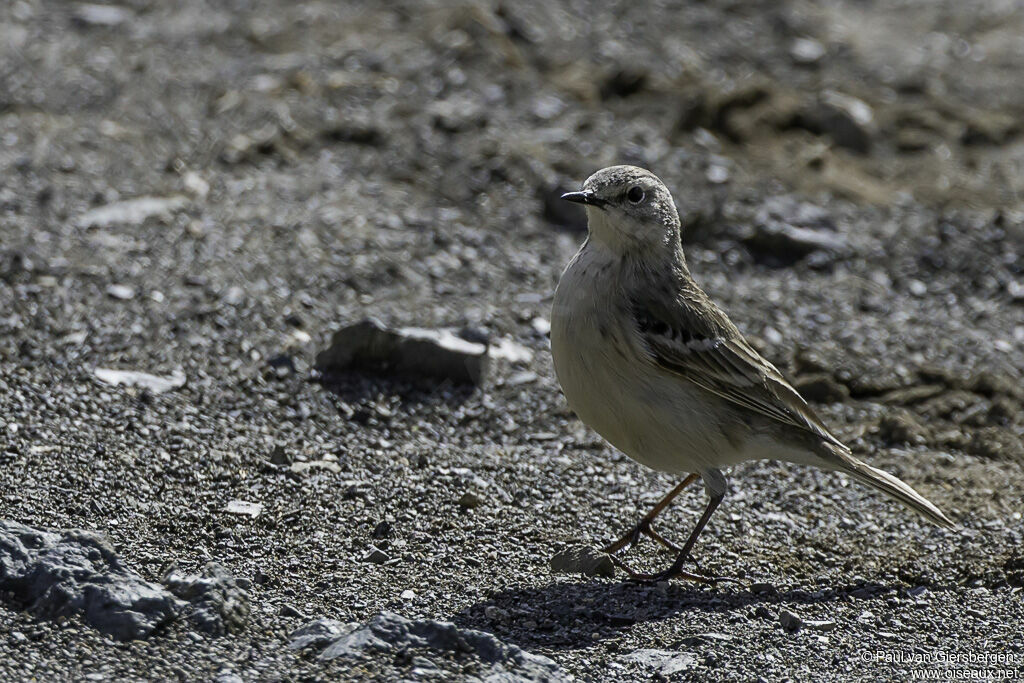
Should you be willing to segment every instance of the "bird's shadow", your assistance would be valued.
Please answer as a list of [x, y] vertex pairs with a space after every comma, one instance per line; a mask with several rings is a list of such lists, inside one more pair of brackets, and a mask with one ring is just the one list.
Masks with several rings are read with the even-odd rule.
[[[862, 600], [884, 599], [902, 586], [867, 582], [839, 587], [819, 587], [814, 590], [796, 589], [779, 592], [772, 589], [756, 592], [748, 588], [731, 586], [708, 588], [679, 583], [658, 587], [626, 581], [593, 580], [557, 581], [547, 585], [512, 589], [495, 593], [452, 617], [452, 621], [461, 626], [492, 632], [501, 639], [527, 649], [575, 650], [588, 647], [597, 642], [615, 637], [625, 628], [638, 624], [663, 621], [692, 612], [737, 613], [749, 618], [775, 618], [770, 606], [789, 605], [810, 605], [846, 601], [855, 597]], [[706, 633], [680, 639], [679, 643], [665, 643], [676, 647], [694, 644], [689, 641], [722, 639], [722, 634]], [[765, 605], [770, 610], [755, 614], [759, 605]]]

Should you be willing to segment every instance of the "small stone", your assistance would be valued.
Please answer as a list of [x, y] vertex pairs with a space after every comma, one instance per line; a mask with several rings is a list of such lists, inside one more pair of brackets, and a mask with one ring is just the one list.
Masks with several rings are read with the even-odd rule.
[[726, 166], [719, 164], [711, 164], [706, 171], [705, 176], [708, 181], [713, 184], [722, 184], [727, 182], [730, 178], [730, 172]]
[[111, 284], [106, 289], [107, 294], [113, 298], [120, 300], [132, 300], [136, 295], [135, 289], [127, 285]]
[[381, 539], [388, 538], [392, 533], [393, 528], [391, 523], [385, 520], [383, 520], [377, 524], [371, 532], [371, 537], [375, 539]]
[[213, 680], [214, 683], [244, 683], [242, 678], [236, 673], [230, 669], [224, 668], [217, 673]]
[[81, 215], [76, 221], [79, 226], [84, 228], [95, 227], [106, 227], [119, 224], [130, 225], [139, 225], [151, 217], [161, 217], [165, 219], [189, 206], [190, 200], [182, 194], [165, 198], [155, 197], [141, 197], [114, 203], [95, 208]]
[[504, 338], [496, 340], [488, 346], [488, 356], [493, 359], [498, 359], [505, 360], [511, 363], [529, 363], [533, 357], [533, 352], [528, 348], [510, 339]]
[[798, 113], [794, 122], [798, 126], [816, 134], [829, 136], [835, 145], [865, 155], [870, 149], [875, 130], [873, 109], [863, 101], [851, 96], [833, 91], [826, 91], [817, 101], [805, 107]]
[[663, 677], [668, 678], [677, 673], [693, 669], [697, 664], [697, 658], [692, 653], [657, 649], [640, 649], [619, 657], [624, 661], [632, 663]]
[[128, 9], [114, 5], [84, 3], [78, 5], [75, 9], [73, 16], [74, 23], [83, 27], [91, 27], [112, 28], [118, 26], [132, 18], [133, 13]]
[[127, 371], [103, 368], [95, 368], [94, 375], [102, 382], [114, 385], [123, 385], [145, 389], [154, 394], [160, 394], [184, 386], [186, 379], [184, 373], [176, 370], [171, 376], [159, 376], [137, 371]]
[[419, 328], [390, 329], [374, 319], [366, 319], [335, 332], [328, 348], [317, 354], [316, 365], [321, 372], [370, 369], [391, 374], [448, 379], [453, 382], [478, 385], [483, 382], [487, 365], [487, 345], [465, 341], [450, 330], [431, 330]]
[[649, 75], [647, 67], [640, 65], [631, 65], [617, 68], [606, 77], [600, 87], [600, 93], [603, 100], [615, 97], [623, 98], [631, 96], [641, 91], [647, 84]]
[[790, 196], [769, 198], [758, 210], [752, 225], [742, 237], [743, 243], [757, 256], [761, 256], [777, 265], [790, 265], [816, 252], [837, 255], [849, 252], [849, 245], [846, 239], [836, 231], [836, 227], [830, 216], [824, 209]]
[[821, 632], [828, 632], [834, 630], [837, 622], [829, 620], [804, 620], [803, 625], [805, 628]]
[[341, 467], [337, 462], [326, 460], [316, 460], [310, 461], [295, 462], [290, 465], [289, 470], [295, 474], [299, 474], [316, 469], [321, 469], [336, 474], [341, 472]]
[[797, 38], [792, 43], [789, 50], [790, 56], [794, 63], [804, 66], [814, 65], [820, 62], [826, 53], [826, 49], [819, 41], [809, 38]]
[[792, 632], [796, 632], [804, 625], [804, 621], [796, 614], [788, 610], [782, 610], [779, 614], [779, 622], [786, 631]]
[[414, 591], [410, 589], [407, 589], [400, 594], [400, 598], [403, 600], [410, 601], [416, 599], [416, 595]]
[[236, 499], [228, 502], [224, 511], [230, 514], [245, 516], [255, 519], [260, 515], [264, 507], [262, 503], [245, 501]]
[[291, 453], [284, 445], [278, 444], [273, 449], [269, 458], [270, 462], [275, 465], [291, 465], [294, 459], [293, 455]]
[[554, 555], [549, 561], [550, 569], [556, 573], [578, 573], [588, 576], [595, 576], [612, 577], [614, 573], [614, 565], [609, 555], [589, 546], [573, 546]]
[[474, 509], [483, 504], [483, 500], [479, 496], [472, 492], [466, 491], [460, 498], [458, 502], [459, 507], [465, 510]]
[[375, 546], [370, 546], [369, 550], [361, 559], [362, 562], [366, 562], [374, 564], [383, 564], [390, 559], [389, 555]]
[[305, 619], [309, 618], [301, 612], [297, 607], [289, 603], [286, 603], [281, 606], [279, 613], [281, 616]]
[[775, 586], [769, 582], [755, 582], [750, 585], [750, 591], [756, 594], [770, 594], [776, 592]]

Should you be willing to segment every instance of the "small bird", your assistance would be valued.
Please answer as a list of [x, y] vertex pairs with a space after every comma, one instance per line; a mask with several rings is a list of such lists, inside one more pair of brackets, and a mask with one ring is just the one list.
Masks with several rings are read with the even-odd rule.
[[[762, 357], [692, 278], [681, 247], [681, 224], [670, 192], [655, 174], [635, 166], [613, 166], [599, 171], [586, 180], [581, 191], [564, 194], [563, 199], [585, 205], [589, 235], [562, 274], [554, 296], [550, 338], [555, 371], [567, 401], [579, 418], [627, 456], [655, 470], [688, 475], [627, 533], [604, 549], [617, 565], [637, 580], [658, 581], [681, 577], [707, 584], [721, 580], [684, 570], [694, 544], [727, 491], [727, 480], [720, 468], [755, 459], [776, 459], [843, 472], [899, 501], [941, 527], [955, 526], [937, 507], [898, 478], [858, 460], [828, 428], [774, 366]], [[702, 477], [710, 501], [685, 544], [681, 548], [656, 532], [651, 523], [687, 485]], [[615, 553], [636, 543], [644, 534], [678, 554], [669, 569], [652, 575], [632, 571]]]

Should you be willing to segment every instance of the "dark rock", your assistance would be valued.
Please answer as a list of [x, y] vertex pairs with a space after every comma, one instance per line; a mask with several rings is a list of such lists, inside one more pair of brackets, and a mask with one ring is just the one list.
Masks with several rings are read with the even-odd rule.
[[823, 373], [799, 376], [793, 386], [806, 400], [819, 403], [831, 403], [842, 402], [849, 398], [849, 391], [847, 387], [837, 382], [831, 374]]
[[249, 597], [246, 591], [240, 587], [234, 577], [218, 564], [211, 562], [206, 565], [199, 576], [192, 575], [186, 576], [179, 573], [176, 568], [172, 568], [164, 575], [163, 582], [172, 593], [192, 604], [188, 615], [189, 620], [200, 630], [215, 635], [223, 635], [228, 632], [235, 633], [244, 630], [250, 611]]
[[383, 539], [389, 537], [392, 533], [393, 528], [391, 523], [385, 520], [380, 521], [371, 532], [371, 537], [375, 539]]
[[960, 142], [965, 146], [996, 145], [1002, 145], [1019, 133], [1021, 129], [1018, 117], [996, 112], [973, 112], [965, 116], [966, 119]]
[[384, 612], [372, 618], [364, 624], [347, 624], [323, 619], [312, 622], [292, 633], [288, 648], [294, 650], [312, 648], [320, 650], [318, 658], [324, 662], [340, 657], [358, 657], [366, 653], [403, 652], [413, 648], [427, 648], [437, 651], [472, 655], [488, 668], [483, 679], [498, 681], [565, 681], [570, 680], [551, 659], [526, 652], [514, 645], [504, 643], [491, 634], [481, 631], [461, 628], [452, 623], [427, 619], [411, 620], [394, 613]]
[[390, 557], [387, 553], [374, 546], [370, 546], [369, 550], [361, 559], [361, 561], [376, 564], [382, 564], [388, 561]]
[[389, 329], [377, 320], [368, 319], [348, 326], [334, 333], [329, 347], [317, 354], [316, 367], [322, 372], [353, 370], [372, 370], [401, 375], [447, 379], [454, 383], [483, 384], [487, 367], [487, 346], [462, 339], [448, 330], [431, 330], [416, 328]]
[[866, 154], [870, 151], [874, 130], [873, 122], [874, 116], [870, 107], [861, 100], [836, 92], [828, 91], [812, 103], [804, 107], [796, 116], [792, 125], [816, 134], [830, 137], [836, 146], [845, 148], [860, 154]]
[[614, 565], [609, 555], [589, 546], [582, 545], [570, 547], [555, 554], [549, 561], [550, 569], [556, 573], [580, 573], [586, 576], [597, 576], [612, 577], [614, 573]]
[[613, 97], [627, 97], [638, 93], [646, 86], [648, 79], [648, 70], [641, 66], [625, 66], [612, 71], [605, 79], [600, 88], [601, 98], [606, 99]]
[[346, 120], [334, 123], [321, 131], [321, 135], [330, 142], [346, 143], [372, 146], [382, 146], [386, 141], [386, 135], [383, 129], [375, 123], [366, 120], [356, 119], [346, 119]]
[[459, 507], [465, 510], [477, 508], [483, 504], [483, 499], [475, 493], [467, 491], [460, 498], [458, 502]]
[[987, 397], [1002, 396], [1017, 396], [1021, 390], [1018, 388], [1019, 382], [1004, 374], [998, 374], [988, 371], [983, 371], [974, 375], [968, 380], [966, 388], [975, 393]]
[[0, 521], [0, 595], [8, 594], [14, 599], [16, 609], [25, 609], [37, 617], [50, 619], [62, 616], [80, 615], [86, 623], [118, 640], [128, 640], [148, 637], [155, 629], [179, 616], [182, 606], [173, 595], [158, 585], [146, 581], [124, 565], [107, 540], [97, 533], [83, 530], [42, 531], [9, 521]]
[[273, 449], [269, 458], [269, 462], [275, 465], [282, 465], [280, 466], [291, 465], [294, 461], [294, 456], [283, 444], [277, 444]]

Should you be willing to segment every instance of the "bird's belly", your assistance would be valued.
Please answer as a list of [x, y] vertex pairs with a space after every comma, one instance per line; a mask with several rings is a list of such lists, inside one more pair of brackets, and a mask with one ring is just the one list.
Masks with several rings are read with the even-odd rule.
[[627, 341], [607, 330], [602, 334], [598, 329], [587, 327], [589, 321], [585, 318], [552, 328], [552, 350], [556, 373], [569, 404], [580, 419], [613, 445], [633, 459], [653, 469], [671, 472], [692, 472], [729, 463], [735, 455], [735, 446], [728, 443], [708, 402], [714, 399], [684, 380], [659, 373], [624, 347]]

